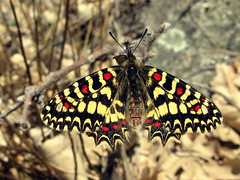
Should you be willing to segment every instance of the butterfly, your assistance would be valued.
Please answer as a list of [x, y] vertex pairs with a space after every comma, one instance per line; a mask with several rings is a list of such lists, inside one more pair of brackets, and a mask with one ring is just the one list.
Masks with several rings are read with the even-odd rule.
[[209, 132], [222, 122], [222, 116], [219, 110], [213, 102], [186, 83], [178, 78], [168, 73], [154, 67], [148, 66], [136, 60], [134, 53], [129, 47], [125, 49], [126, 54], [114, 57], [120, 65], [110, 67], [100, 70], [80, 79], [50, 99], [43, 108], [41, 116], [44, 123], [51, 128], [58, 131], [75, 131], [79, 133], [86, 132], [89, 136], [93, 137], [97, 146], [103, 142], [109, 144], [113, 149], [120, 142], [128, 143], [131, 139], [132, 134], [136, 131], [146, 131], [148, 139], [160, 138], [163, 145], [171, 138], [180, 139], [181, 135], [189, 131], [196, 132]]

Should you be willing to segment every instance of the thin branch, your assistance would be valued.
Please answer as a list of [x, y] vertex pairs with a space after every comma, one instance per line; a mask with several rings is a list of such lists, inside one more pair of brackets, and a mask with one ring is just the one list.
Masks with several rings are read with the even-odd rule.
[[39, 50], [39, 34], [38, 36], [39, 28], [39, 13], [38, 15], [37, 11], [38, 13], [37, 8], [38, 5], [36, 1], [33, 1], [33, 14], [34, 26], [35, 24], [34, 28], [34, 32], [33, 36], [35, 41], [35, 45], [37, 57], [38, 73], [40, 79], [42, 82], [42, 75], [41, 60], [41, 54]]
[[59, 60], [58, 68], [56, 69], [60, 69], [61, 67], [63, 57], [64, 49], [67, 37], [68, 26], [69, 18], [69, 6], [70, 0], [67, 0], [66, 3], [65, 16], [66, 18], [64, 31], [63, 36], [63, 40], [61, 48], [61, 52]]
[[85, 158], [88, 164], [91, 169], [94, 167], [91, 163], [90, 159], [88, 158], [84, 144], [84, 142], [81, 134], [79, 134], [79, 136], [81, 147], [83, 154], [83, 155]]
[[71, 147], [73, 155], [74, 163], [74, 180], [77, 180], [78, 170], [78, 165], [77, 161], [76, 152], [74, 146], [74, 142], [72, 137], [70, 133], [68, 133], [69, 139], [70, 139]]
[[15, 10], [15, 8], [12, 2], [12, 0], [8, 0], [10, 1], [10, 3], [14, 17], [16, 23], [18, 35], [20, 43], [20, 46], [24, 61], [26, 68], [27, 73], [29, 81], [29, 84], [32, 85], [32, 79], [29, 66], [27, 62], [27, 60], [24, 49], [23, 44], [21, 32], [17, 17]]
[[10, 108], [2, 114], [0, 116], [0, 123], [2, 123], [5, 118], [11, 113], [23, 105], [24, 101], [20, 101], [16, 103]]
[[100, 170], [93, 165], [92, 164], [86, 152], [86, 148], [85, 148], [83, 139], [81, 134], [79, 134], [80, 143], [83, 155], [85, 158], [88, 164], [89, 168], [90, 169], [95, 170], [95, 171], [99, 176], [100, 177], [102, 178], [99, 179], [104, 179], [101, 177], [103, 175], [98, 171]]
[[128, 157], [125, 149], [123, 144], [121, 144], [120, 147], [120, 154], [123, 161], [123, 167], [125, 174], [125, 175], [124, 179], [128, 180], [132, 180], [136, 179], [134, 176], [132, 167], [131, 166], [128, 161]]
[[52, 38], [51, 42], [52, 41], [50, 50], [49, 61], [48, 65], [48, 69], [51, 73], [52, 66], [52, 62], [54, 50], [55, 44], [56, 39], [57, 35], [58, 26], [60, 18], [60, 14], [62, 5], [62, 1], [60, 1], [58, 6], [57, 17], [56, 24], [54, 26], [52, 33]]

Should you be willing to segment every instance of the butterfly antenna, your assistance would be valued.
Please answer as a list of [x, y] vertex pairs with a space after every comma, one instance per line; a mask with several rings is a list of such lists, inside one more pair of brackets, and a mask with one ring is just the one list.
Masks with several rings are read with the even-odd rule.
[[140, 40], [135, 48], [132, 52], [134, 55], [134, 53], [142, 41], [148, 30], [147, 27], [142, 35]]
[[113, 35], [111, 31], [110, 30], [109, 34], [119, 46], [123, 49], [126, 54], [128, 54], [127, 50], [121, 45]]

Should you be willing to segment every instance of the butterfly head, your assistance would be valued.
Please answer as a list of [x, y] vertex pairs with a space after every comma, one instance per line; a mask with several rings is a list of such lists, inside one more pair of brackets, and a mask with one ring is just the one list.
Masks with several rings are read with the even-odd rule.
[[134, 47], [131, 47], [131, 43], [127, 41], [127, 42], [124, 43], [124, 44], [126, 48], [123, 47], [112, 34], [113, 33], [109, 32], [110, 35], [120, 47], [124, 50], [125, 54], [126, 55], [119, 55], [114, 57], [115, 61], [116, 60], [118, 64], [124, 67], [128, 66], [130, 64], [140, 65], [139, 64], [137, 61], [135, 55], [134, 57], [134, 53], [139, 46], [147, 32], [147, 29], [145, 29], [144, 33], [143, 33], [141, 38], [137, 45], [135, 46], [133, 50], [131, 49]]
[[124, 49], [125, 53], [124, 55], [120, 55], [112, 57], [117, 61], [118, 64], [122, 66], [127, 66], [124, 64], [133, 63], [136, 61], [136, 57], [133, 55], [133, 51], [131, 49], [130, 44], [129, 42], [125, 42], [126, 49]]

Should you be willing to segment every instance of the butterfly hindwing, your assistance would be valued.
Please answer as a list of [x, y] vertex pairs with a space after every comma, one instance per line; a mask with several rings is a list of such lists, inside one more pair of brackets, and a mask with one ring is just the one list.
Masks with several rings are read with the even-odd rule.
[[[222, 118], [221, 114], [217, 107], [207, 98], [193, 88], [189, 85], [181, 80], [167, 73], [155, 68], [146, 65], [143, 69], [145, 75], [143, 78], [147, 86], [147, 90], [151, 100], [155, 107], [150, 111], [158, 117], [152, 119], [159, 119], [155, 123], [150, 126], [148, 126], [148, 130], [152, 138], [156, 136], [161, 136], [162, 141], [166, 140], [170, 137], [173, 136], [180, 139], [180, 134], [183, 134], [190, 130], [193, 132], [201, 131], [200, 132], [210, 131], [212, 128], [216, 128], [217, 124], [221, 124]], [[156, 129], [158, 125], [159, 126], [157, 131]], [[148, 121], [148, 117], [146, 121]]]
[[[167, 128], [160, 118], [159, 112], [155, 106], [156, 105], [152, 105], [148, 106], [149, 105], [145, 106], [148, 107], [146, 111], [147, 111], [146, 119], [143, 124], [142, 127], [143, 130], [147, 130], [148, 134], [148, 140], [151, 140], [155, 138], [156, 137], [160, 137], [161, 141], [163, 145], [167, 142], [169, 138], [173, 137], [179, 140], [181, 138], [181, 134], [180, 133], [172, 132], [168, 129]], [[152, 103], [152, 99], [149, 98], [148, 101]]]
[[129, 139], [128, 139], [131, 135], [129, 134], [130, 130], [126, 120], [125, 109], [124, 110], [125, 105], [122, 101], [118, 100], [114, 100], [110, 107], [107, 111], [105, 115], [105, 120], [101, 127], [98, 130], [94, 131], [88, 133], [88, 135], [94, 137], [95, 141], [97, 145], [103, 142], [107, 142], [112, 148], [116, 147], [117, 142], [123, 142], [127, 143]]

